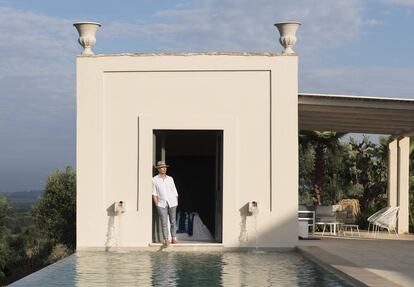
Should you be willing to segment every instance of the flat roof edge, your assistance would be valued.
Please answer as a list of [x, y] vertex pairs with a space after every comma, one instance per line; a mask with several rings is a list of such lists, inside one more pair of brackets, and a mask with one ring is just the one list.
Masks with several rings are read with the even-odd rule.
[[129, 53], [109, 54], [105, 54], [83, 55], [80, 54], [76, 56], [80, 58], [110, 57], [137, 57], [170, 56], [181, 56], [185, 57], [192, 56], [262, 56], [262, 57], [297, 56], [297, 54], [283, 55], [281, 53], [271, 52], [161, 52], [159, 53]]
[[300, 92], [299, 91], [298, 96], [311, 97], [330, 98], [335, 99], [339, 99], [360, 100], [367, 100], [398, 101], [414, 103], [414, 99], [408, 98], [400, 98], [384, 97], [376, 96], [378, 97], [370, 96], [366, 96], [346, 95], [329, 94], [311, 93], [304, 93]]

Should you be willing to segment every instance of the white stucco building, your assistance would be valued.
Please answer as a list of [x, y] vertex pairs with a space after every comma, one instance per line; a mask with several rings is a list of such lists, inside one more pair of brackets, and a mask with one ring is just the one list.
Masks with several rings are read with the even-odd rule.
[[[78, 111], [77, 124], [78, 220], [77, 247], [105, 246], [108, 221], [107, 209], [116, 201], [125, 201], [126, 211], [122, 216], [122, 228], [120, 237], [124, 246], [148, 246], [152, 241], [152, 217], [151, 184], [155, 161], [164, 157], [171, 166], [170, 173], [175, 174], [180, 201], [199, 206], [197, 201], [202, 200], [208, 205], [208, 197], [215, 198], [208, 213], [214, 216], [215, 238], [226, 246], [240, 246], [241, 223], [244, 219], [240, 211], [249, 201], [257, 201], [259, 205], [259, 229], [261, 246], [295, 246], [297, 239], [297, 191], [298, 187], [297, 144], [297, 56], [282, 56], [275, 54], [241, 54], [198, 53], [194, 54], [153, 54], [79, 56], [77, 60], [77, 79]], [[193, 169], [199, 170], [208, 177], [201, 176], [197, 180], [200, 185], [209, 185], [211, 189], [183, 191], [183, 185], [194, 176]], [[163, 133], [167, 133], [165, 147], [161, 150]], [[247, 228], [253, 230], [251, 220], [247, 218]], [[205, 166], [211, 166], [211, 171], [205, 171]], [[206, 222], [213, 219], [201, 218]], [[182, 158], [177, 163], [177, 156]]]

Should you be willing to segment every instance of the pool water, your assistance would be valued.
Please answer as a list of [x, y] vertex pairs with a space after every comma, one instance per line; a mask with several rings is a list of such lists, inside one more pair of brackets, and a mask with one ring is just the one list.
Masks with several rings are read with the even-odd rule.
[[150, 251], [108, 252], [84, 251], [77, 253], [20, 280], [10, 286], [104, 286], [259, 286], [351, 286], [334, 275], [308, 260], [296, 252], [267, 252], [263, 253], [245, 252], [154, 252]]

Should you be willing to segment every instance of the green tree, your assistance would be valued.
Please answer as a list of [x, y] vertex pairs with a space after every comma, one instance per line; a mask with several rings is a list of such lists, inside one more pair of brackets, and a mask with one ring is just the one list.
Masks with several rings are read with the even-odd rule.
[[11, 209], [9, 203], [8, 203], [6, 198], [1, 194], [0, 195], [0, 236], [4, 236], [6, 233], [7, 229], [6, 224], [7, 218]]
[[303, 204], [308, 206], [313, 204], [312, 199], [312, 178], [314, 158], [314, 154], [313, 150], [309, 145], [307, 146], [302, 145], [302, 143], [299, 143], [299, 204]]
[[331, 205], [335, 204], [340, 200], [347, 197], [346, 188], [347, 184], [346, 175], [346, 171], [344, 161], [345, 156], [346, 158], [346, 150], [345, 145], [340, 142], [337, 144], [340, 145], [337, 149], [331, 150], [327, 150], [326, 155], [326, 174], [325, 183], [323, 187], [323, 191], [324, 191], [321, 195], [321, 201], [323, 205]]
[[388, 140], [381, 138], [379, 144], [372, 143], [366, 135], [360, 143], [351, 138], [348, 144], [348, 157], [345, 159], [349, 184], [348, 194], [359, 200], [361, 208], [361, 218], [360, 223], [364, 226], [367, 217], [387, 204], [387, 183], [388, 177], [387, 173], [388, 169]]
[[327, 159], [326, 155], [328, 151], [335, 156], [341, 147], [339, 139], [343, 137], [346, 133], [333, 132], [325, 131], [300, 131], [299, 135], [299, 139], [300, 145], [304, 148], [314, 148], [314, 164], [313, 168], [312, 189], [313, 203], [316, 205], [321, 205], [322, 195], [326, 177], [326, 163]]
[[[376, 211], [387, 205], [388, 161], [388, 149], [389, 139], [384, 138], [380, 138], [378, 143], [374, 143], [366, 136], [361, 140], [356, 141], [353, 137], [348, 141], [342, 143], [338, 141], [332, 143], [337, 147], [321, 149], [317, 147], [317, 140], [318, 134], [310, 134], [306, 132], [301, 132], [299, 140], [299, 203], [308, 205], [312, 203], [312, 198], [316, 196], [313, 188], [314, 182], [322, 182], [320, 189], [320, 200], [322, 204], [334, 204], [344, 198], [351, 198], [358, 199], [360, 203], [361, 211], [359, 223], [363, 228], [366, 224], [366, 218]], [[410, 232], [414, 232], [414, 137], [410, 138]], [[324, 165], [323, 172], [313, 172], [314, 169]], [[324, 150], [324, 156], [317, 155], [317, 150]], [[315, 180], [315, 176], [319, 176], [324, 179]]]
[[71, 250], [74, 250], [76, 245], [76, 174], [73, 168], [69, 166], [62, 171], [58, 170], [48, 176], [44, 193], [38, 201], [33, 210], [33, 214], [35, 218], [36, 222], [40, 229], [44, 231], [46, 236], [55, 244], [61, 243]]
[[10, 209], [10, 207], [6, 199], [3, 195], [0, 194], [0, 285], [4, 285], [5, 274], [5, 270], [7, 267], [8, 261], [10, 257], [10, 251], [7, 240], [9, 231], [6, 227], [6, 222]]

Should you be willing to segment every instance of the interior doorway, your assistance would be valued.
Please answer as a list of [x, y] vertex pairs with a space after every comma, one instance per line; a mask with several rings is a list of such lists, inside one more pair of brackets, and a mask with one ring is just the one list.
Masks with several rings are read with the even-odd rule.
[[[206, 227], [211, 235], [211, 242], [222, 242], [222, 214], [223, 190], [222, 186], [223, 162], [223, 130], [153, 130], [153, 141], [154, 150], [153, 159], [154, 164], [160, 160], [165, 161], [169, 166], [167, 174], [173, 177], [179, 194], [179, 205], [177, 209], [179, 216], [177, 223], [178, 228], [182, 229], [184, 223], [186, 228], [188, 224], [199, 224], [194, 220], [194, 216]], [[153, 242], [161, 242], [159, 225], [155, 208], [153, 208]], [[183, 215], [191, 216], [185, 223]], [[197, 235], [194, 233], [194, 240], [197, 240]], [[180, 233], [176, 233], [179, 240]], [[197, 230], [202, 227], [197, 225]], [[158, 172], [154, 170], [154, 176]], [[182, 233], [183, 229], [178, 232]], [[191, 240], [191, 236], [187, 239]]]

